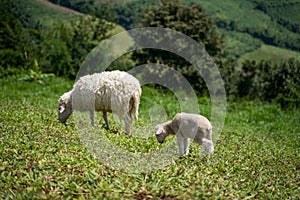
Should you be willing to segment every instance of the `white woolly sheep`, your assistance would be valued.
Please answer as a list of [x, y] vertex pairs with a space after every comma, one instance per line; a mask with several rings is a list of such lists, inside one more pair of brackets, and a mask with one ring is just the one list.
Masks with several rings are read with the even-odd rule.
[[163, 143], [166, 137], [171, 134], [176, 135], [178, 146], [179, 152], [179, 156], [187, 155], [189, 152], [190, 139], [193, 139], [195, 143], [201, 144], [204, 148], [204, 154], [212, 154], [214, 150], [214, 146], [212, 140], [212, 126], [208, 119], [203, 116], [195, 114], [182, 113], [178, 113], [172, 120], [164, 123], [158, 124], [154, 129], [156, 137], [159, 143]]
[[125, 130], [126, 134], [130, 134], [132, 123], [132, 114], [134, 113], [137, 120], [141, 93], [141, 89], [139, 81], [133, 76], [123, 71], [116, 71], [97, 73], [81, 77], [74, 85], [72, 90], [62, 95], [59, 100], [58, 107], [58, 119], [64, 124], [75, 109], [82, 112], [86, 111], [90, 112], [91, 125], [94, 126], [94, 111], [103, 112], [103, 117], [105, 121], [107, 129], [111, 129], [107, 117], [107, 112], [116, 113], [125, 123]]

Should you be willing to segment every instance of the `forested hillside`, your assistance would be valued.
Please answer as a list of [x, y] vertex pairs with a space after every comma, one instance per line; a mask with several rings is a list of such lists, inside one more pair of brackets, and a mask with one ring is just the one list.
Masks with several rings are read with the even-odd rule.
[[[257, 50], [263, 44], [271, 45], [300, 52], [299, 16], [300, 4], [300, 0], [276, 1], [271, 1], [249, 0], [244, 1], [234, 0], [221, 1], [215, 0], [210, 1], [202, 0], [185, 0], [186, 4], [193, 3], [200, 4], [213, 20], [218, 27], [220, 31], [226, 35], [227, 47], [229, 55], [234, 58], [242, 57], [246, 53]], [[111, 5], [105, 4], [100, 4], [96, 1], [64, 0], [65, 1], [50, 0], [52, 1], [85, 13], [93, 13], [97, 15], [120, 24], [128, 29], [136, 27], [134, 26], [141, 18], [143, 11], [158, 2], [157, 0], [149, 1], [141, 1], [137, 0], [123, 1]]]

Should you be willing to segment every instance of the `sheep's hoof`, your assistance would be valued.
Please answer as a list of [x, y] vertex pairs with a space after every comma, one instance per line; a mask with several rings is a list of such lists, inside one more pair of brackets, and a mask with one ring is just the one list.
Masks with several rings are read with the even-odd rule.
[[132, 136], [129, 132], [129, 134], [125, 132], [126, 137], [131, 138]]

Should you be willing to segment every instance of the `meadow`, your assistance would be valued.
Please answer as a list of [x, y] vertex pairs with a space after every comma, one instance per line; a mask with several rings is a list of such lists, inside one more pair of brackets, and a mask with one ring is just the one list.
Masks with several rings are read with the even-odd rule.
[[[39, 82], [21, 81], [17, 76], [0, 79], [0, 105], [1, 109], [0, 116], [0, 199], [7, 199], [165, 199], [199, 199], [203, 198], [216, 199], [300, 199], [300, 141], [299, 108], [289, 108], [284, 110], [277, 105], [253, 100], [228, 101], [225, 126], [220, 137], [215, 146], [215, 153], [209, 157], [198, 156], [202, 150], [200, 146], [192, 144], [190, 155], [174, 159], [173, 163], [159, 170], [153, 170], [147, 173], [132, 174], [117, 170], [112, 168], [105, 163], [94, 158], [81, 142], [72, 116], [66, 127], [57, 120], [57, 102], [60, 95], [72, 88], [73, 82], [60, 78], [49, 77]], [[139, 124], [148, 124], [148, 110], [153, 106], [158, 105], [163, 106], [170, 119], [178, 109], [176, 99], [171, 93], [161, 92], [148, 86], [143, 86], [143, 93], [141, 101]], [[161, 148], [153, 134], [147, 138], [127, 137], [118, 127], [113, 124], [112, 130], [105, 132], [111, 142], [130, 152], [148, 152], [155, 151]], [[210, 110], [210, 99], [206, 97], [199, 97], [200, 111], [209, 118]], [[103, 121], [98, 118], [99, 126], [104, 126]]]

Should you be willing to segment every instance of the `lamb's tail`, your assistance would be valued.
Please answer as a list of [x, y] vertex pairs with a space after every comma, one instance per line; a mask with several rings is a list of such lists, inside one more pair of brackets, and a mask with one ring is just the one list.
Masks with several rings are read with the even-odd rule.
[[138, 113], [140, 101], [141, 91], [136, 91], [133, 95], [130, 100], [130, 111], [131, 115], [133, 112], [135, 115], [136, 120], [138, 120]]

